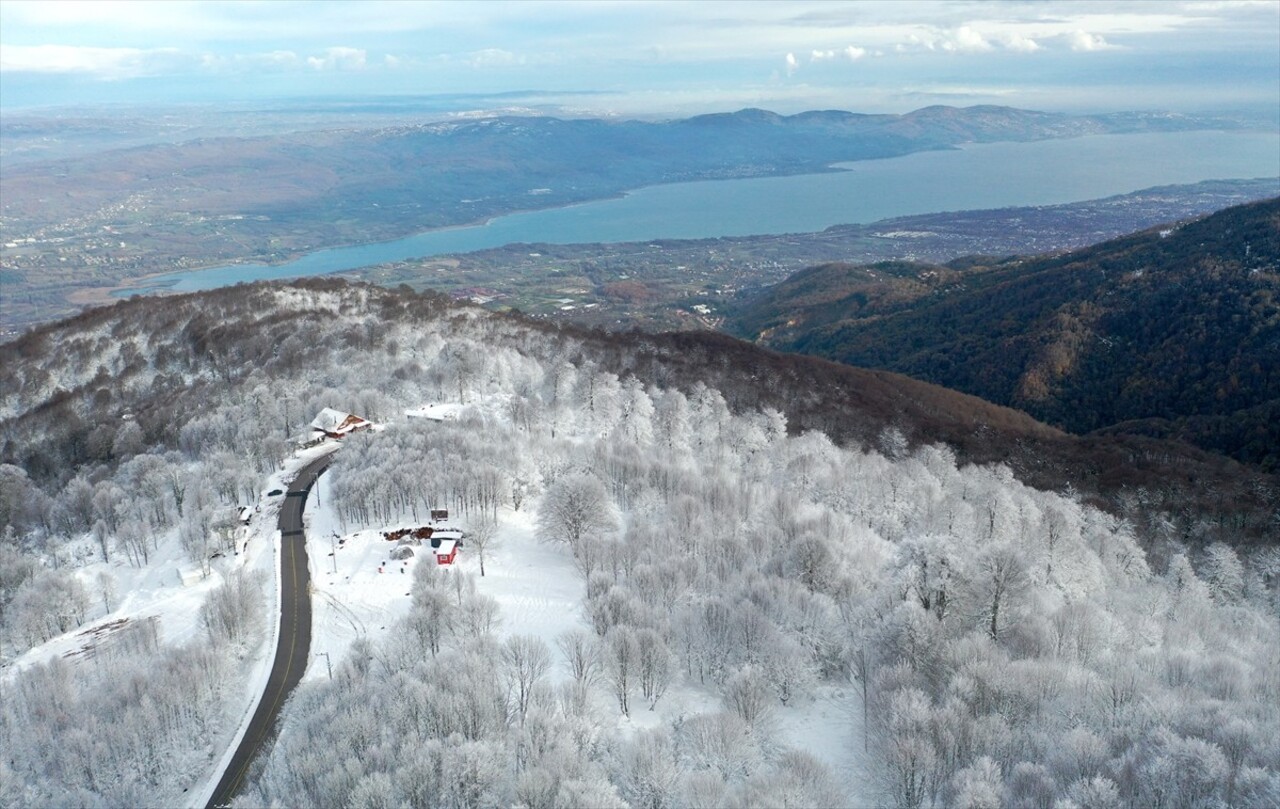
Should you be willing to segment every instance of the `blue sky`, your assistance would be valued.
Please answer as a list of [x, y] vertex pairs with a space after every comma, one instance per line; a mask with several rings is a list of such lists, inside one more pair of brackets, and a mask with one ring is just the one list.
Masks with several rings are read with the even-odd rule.
[[1280, 108], [1280, 0], [952, 2], [538, 2], [290, 2], [279, 0], [229, 2], [83, 2], [0, 0], [0, 105], [7, 108], [92, 103], [259, 101], [274, 98], [513, 93], [503, 103], [556, 105], [586, 112], [643, 115], [681, 114], [759, 106], [785, 113], [820, 107], [896, 113], [935, 103], [991, 103], [1050, 110], [1170, 109], [1184, 111]]

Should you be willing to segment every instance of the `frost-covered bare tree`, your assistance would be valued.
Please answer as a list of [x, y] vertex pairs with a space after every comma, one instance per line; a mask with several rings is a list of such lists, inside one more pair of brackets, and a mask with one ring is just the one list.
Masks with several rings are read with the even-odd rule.
[[55, 806], [70, 800], [80, 805], [133, 806], [156, 802], [179, 803], [189, 783], [185, 750], [193, 742], [203, 747], [215, 743], [223, 692], [232, 668], [230, 659], [199, 643], [178, 647], [161, 645], [154, 622], [139, 620], [123, 627], [111, 645], [99, 650], [97, 664], [85, 665], [59, 658], [24, 670], [7, 686], [0, 710], [0, 736], [6, 752], [0, 799], [4, 805]]
[[526, 635], [517, 635], [507, 638], [502, 648], [502, 658], [511, 702], [522, 723], [527, 715], [535, 690], [546, 674], [551, 664], [550, 650], [540, 637]]
[[185, 509], [178, 526], [180, 544], [190, 560], [197, 564], [205, 576], [209, 576], [211, 557], [217, 545], [213, 533], [213, 520], [210, 510], [199, 506], [193, 506]]
[[636, 677], [642, 695], [652, 710], [671, 684], [673, 669], [671, 655], [663, 638], [656, 630], [646, 627], [637, 631], [635, 637], [636, 653]]
[[485, 574], [485, 564], [486, 554], [496, 549], [498, 544], [497, 536], [498, 528], [497, 518], [491, 513], [482, 511], [470, 519], [465, 539], [468, 548], [476, 552], [479, 565], [479, 571], [482, 578]]
[[263, 619], [263, 601], [262, 584], [257, 576], [237, 570], [227, 577], [226, 581], [212, 591], [200, 613], [200, 622], [215, 643], [243, 644], [251, 637], [255, 629]]
[[602, 650], [605, 677], [609, 683], [619, 709], [623, 715], [630, 715], [630, 699], [637, 680], [639, 660], [639, 649], [634, 630], [626, 625], [613, 625], [603, 637]]
[[729, 677], [725, 684], [723, 698], [726, 706], [748, 725], [754, 727], [768, 721], [772, 716], [775, 699], [760, 671], [753, 666], [747, 665]]
[[598, 646], [594, 638], [581, 628], [562, 633], [557, 639], [557, 645], [564, 659], [565, 665], [574, 681], [589, 686], [597, 677], [600, 663]]
[[646, 807], [650, 809], [668, 809], [675, 806], [681, 772], [674, 743], [668, 730], [658, 729], [641, 731], [631, 739], [621, 742], [614, 756], [613, 772], [620, 794], [630, 805]]
[[1030, 584], [1025, 557], [1015, 546], [1003, 544], [985, 548], [973, 564], [973, 573], [969, 583], [974, 601], [974, 607], [992, 640], [998, 640], [1002, 632], [1016, 620], [1015, 608]]
[[538, 511], [538, 528], [540, 537], [548, 542], [565, 541], [575, 550], [585, 540], [602, 538], [617, 528], [614, 506], [600, 480], [591, 474], [574, 474], [562, 477], [548, 487]]
[[77, 577], [64, 571], [41, 571], [21, 583], [14, 591], [5, 610], [7, 622], [28, 647], [58, 636], [84, 623], [90, 604], [88, 593]]

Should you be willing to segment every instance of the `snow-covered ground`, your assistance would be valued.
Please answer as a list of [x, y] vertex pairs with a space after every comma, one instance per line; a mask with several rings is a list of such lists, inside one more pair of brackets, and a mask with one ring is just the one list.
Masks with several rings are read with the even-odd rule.
[[[209, 592], [237, 568], [263, 575], [267, 630], [238, 683], [231, 686], [244, 697], [229, 700], [226, 728], [209, 755], [217, 760], [204, 789], [191, 792], [192, 806], [204, 806], [242, 736], [269, 675], [278, 629], [278, 516], [283, 497], [267, 493], [284, 489], [300, 468], [323, 454], [341, 449], [335, 441], [298, 452], [279, 472], [266, 479], [249, 524], [238, 530], [235, 555], [214, 559], [210, 575], [201, 579], [198, 567], [187, 560], [174, 530], [162, 537], [147, 567], [133, 568], [120, 553], [111, 563], [86, 562], [75, 573], [96, 598], [87, 624], [26, 652], [4, 668], [4, 680], [24, 668], [60, 655], [73, 659], [123, 621], [157, 620], [164, 641], [181, 643], [199, 634], [199, 611]], [[389, 555], [396, 544], [383, 539], [382, 531], [409, 525], [345, 532], [330, 494], [327, 476], [321, 475], [308, 500], [305, 521], [313, 588], [312, 656], [304, 681], [328, 678], [328, 666], [340, 662], [356, 638], [380, 639], [410, 610], [414, 566], [436, 563], [428, 548], [416, 548], [416, 556], [398, 562]], [[497, 535], [486, 554], [485, 576], [481, 577], [475, 551], [464, 546], [450, 572], [472, 574], [479, 592], [493, 598], [500, 607], [499, 636], [533, 635], [555, 650], [557, 637], [571, 629], [588, 627], [583, 610], [585, 587], [567, 548], [536, 539], [536, 500], [519, 511], [501, 509]], [[855, 689], [821, 685], [811, 699], [802, 698], [777, 711], [774, 725], [776, 742], [812, 753], [845, 779], [852, 795], [864, 792], [856, 787], [864, 769], [850, 758], [849, 751], [861, 751], [861, 721]], [[652, 711], [640, 704], [629, 717], [617, 716], [617, 727], [623, 732], [669, 724], [696, 714], [719, 711], [719, 694], [698, 684], [676, 681]], [[455, 418], [462, 406], [445, 404], [406, 410], [406, 417]], [[120, 597], [108, 613], [100, 596], [105, 578]], [[449, 528], [468, 529], [465, 516], [447, 522]], [[85, 559], [97, 551], [85, 537]], [[553, 677], [567, 680], [568, 674], [557, 665]], [[599, 694], [602, 708], [612, 710], [611, 701]]]
[[780, 744], [808, 752], [830, 767], [833, 774], [839, 779], [855, 806], [864, 804], [857, 801], [857, 796], [869, 796], [875, 794], [870, 784], [870, 769], [864, 745], [860, 697], [855, 686], [819, 685], [810, 698], [802, 697], [792, 704], [778, 711], [775, 719], [776, 739]]
[[[268, 497], [267, 492], [285, 487], [285, 483], [311, 458], [333, 448], [318, 447], [304, 452], [266, 480], [249, 524], [237, 529], [235, 554], [212, 559], [209, 576], [203, 577], [198, 565], [190, 561], [180, 545], [176, 528], [156, 538], [156, 546], [144, 567], [133, 567], [122, 549], [116, 549], [110, 562], [102, 562], [99, 549], [88, 534], [80, 542], [83, 562], [74, 573], [91, 596], [90, 619], [82, 626], [28, 650], [5, 666], [5, 678], [25, 668], [60, 656], [72, 658], [90, 642], [96, 630], [122, 620], [136, 621], [156, 619], [163, 642], [180, 645], [199, 634], [199, 611], [210, 590], [220, 585], [233, 570], [262, 571], [271, 582], [276, 575], [274, 535], [282, 497]], [[275, 586], [267, 586], [269, 615], [275, 612]], [[111, 610], [106, 610], [103, 592], [108, 581], [111, 592]]]
[[[321, 477], [308, 504], [305, 519], [313, 586], [313, 659], [304, 680], [328, 677], [324, 652], [335, 662], [343, 657], [354, 638], [365, 636], [374, 640], [386, 634], [397, 620], [409, 612], [413, 574], [416, 564], [437, 564], [424, 546], [412, 558], [398, 562], [389, 556], [396, 544], [383, 539], [382, 531], [411, 526], [398, 524], [345, 533], [329, 493], [325, 475]], [[479, 560], [469, 548], [463, 547], [450, 571], [475, 575], [478, 591], [495, 599], [501, 608], [500, 635], [527, 634], [543, 638], [553, 649], [558, 634], [583, 624], [581, 614], [583, 588], [570, 556], [562, 549], [537, 542], [532, 513], [527, 509], [519, 512], [503, 509], [496, 544], [486, 554], [485, 577], [479, 576]], [[467, 529], [465, 517], [437, 526]]]
[[265, 638], [256, 651], [243, 686], [244, 698], [233, 702], [228, 711], [237, 713], [234, 722], [228, 722], [228, 730], [224, 735], [225, 743], [218, 746], [214, 755], [217, 761], [203, 789], [197, 792], [191, 805], [196, 809], [206, 806], [245, 733], [266, 687], [272, 665], [279, 632], [279, 601], [280, 595], [278, 518], [283, 496], [268, 496], [271, 491], [287, 491], [289, 483], [302, 468], [314, 460], [335, 450], [335, 442], [327, 441], [319, 445], [299, 451], [285, 463], [282, 469], [268, 478], [260, 500], [261, 505], [247, 529], [243, 557], [247, 569], [262, 572], [265, 580], [263, 610], [266, 621]]
[[360, 637], [376, 638], [385, 635], [392, 625], [409, 611], [413, 569], [422, 561], [435, 565], [434, 558], [416, 556], [403, 562], [392, 560], [389, 554], [396, 544], [384, 539], [378, 530], [366, 530], [344, 533], [330, 494], [327, 475], [321, 475], [308, 498], [304, 521], [312, 585], [312, 657], [303, 681], [327, 678], [329, 665], [341, 661], [353, 641]]
[[[265, 630], [263, 640], [251, 650], [239, 681], [227, 684], [238, 695], [228, 699], [225, 725], [218, 741], [209, 750], [210, 759], [218, 761], [205, 789], [191, 792], [193, 805], [203, 807], [250, 720], [269, 674], [278, 628], [278, 513], [284, 498], [267, 493], [284, 489], [302, 466], [335, 448], [332, 442], [327, 443], [298, 453], [278, 472], [266, 478], [248, 524], [237, 529], [234, 554], [213, 559], [207, 578], [181, 548], [176, 528], [157, 538], [157, 545], [143, 568], [130, 565], [123, 551], [117, 551], [110, 562], [101, 562], [97, 547], [88, 535], [81, 541], [83, 562], [74, 572], [93, 599], [86, 624], [31, 649], [6, 665], [0, 678], [8, 681], [25, 668], [60, 657], [75, 661], [92, 659], [94, 644], [110, 643], [111, 632], [129, 622], [155, 621], [163, 642], [177, 645], [195, 639], [202, 630], [198, 614], [209, 593], [237, 569], [259, 574], [263, 581]], [[103, 592], [107, 581], [111, 592], [120, 594], [104, 601]], [[191, 773], [192, 779], [198, 782], [208, 773]]]
[[[90, 540], [85, 540], [86, 549], [97, 558], [77, 568], [74, 573], [90, 596], [89, 618], [83, 625], [28, 650], [7, 664], [3, 676], [7, 680], [23, 669], [61, 657], [72, 659], [88, 657], [95, 641], [105, 641], [110, 633], [105, 627], [123, 621], [157, 620], [162, 640], [181, 643], [198, 632], [198, 611], [208, 592], [218, 584], [231, 566], [244, 563], [241, 559], [215, 560], [209, 578], [200, 579], [198, 569], [188, 561], [178, 542], [176, 530], [159, 538], [147, 566], [139, 568], [130, 565], [122, 552], [109, 562], [102, 562], [96, 545], [89, 549]], [[112, 609], [105, 609], [103, 593], [105, 582], [118, 598], [108, 596]], [[184, 574], [190, 579], [193, 572], [196, 579], [184, 587]]]
[[[304, 682], [328, 678], [327, 665], [342, 660], [354, 639], [363, 636], [375, 641], [389, 634], [397, 620], [409, 613], [414, 567], [419, 564], [436, 564], [426, 548], [408, 560], [394, 561], [389, 554], [396, 544], [383, 539], [382, 532], [414, 525], [398, 524], [345, 532], [324, 475], [307, 503], [305, 522], [314, 591], [312, 657]], [[556, 637], [573, 628], [590, 629], [584, 613], [585, 587], [567, 546], [540, 542], [536, 536], [537, 500], [518, 511], [500, 509], [497, 535], [486, 552], [484, 577], [479, 576], [479, 562], [474, 550], [463, 546], [451, 571], [473, 574], [478, 592], [494, 598], [501, 609], [498, 636], [533, 635], [545, 641], [559, 662]], [[852, 797], [873, 794], [866, 785], [867, 771], [863, 757], [861, 704], [854, 686], [819, 685], [810, 697], [799, 697], [786, 707], [778, 706], [773, 724], [775, 743], [808, 752], [829, 766]], [[673, 724], [681, 718], [722, 710], [719, 694], [708, 688], [677, 680], [652, 710], [641, 702], [628, 717], [617, 715], [617, 726], [622, 732]], [[439, 414], [460, 406], [436, 405], [408, 412]], [[617, 710], [603, 692], [597, 695], [604, 711]], [[466, 517], [449, 520], [448, 527], [467, 529]], [[567, 681], [569, 674], [557, 664], [553, 677]]]
[[454, 420], [458, 418], [465, 406], [457, 403], [431, 403], [424, 405], [404, 410], [404, 415], [409, 418], [424, 418], [434, 420]]

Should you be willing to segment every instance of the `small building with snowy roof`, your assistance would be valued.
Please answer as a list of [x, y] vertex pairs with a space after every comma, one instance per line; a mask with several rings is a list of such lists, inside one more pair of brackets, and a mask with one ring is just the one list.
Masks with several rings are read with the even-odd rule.
[[364, 418], [330, 408], [324, 408], [311, 423], [314, 434], [332, 438], [342, 438], [352, 433], [372, 427], [372, 423]]
[[461, 546], [462, 532], [450, 528], [433, 532], [430, 539], [431, 549], [436, 559], [438, 565], [451, 565], [455, 562], [458, 550]]

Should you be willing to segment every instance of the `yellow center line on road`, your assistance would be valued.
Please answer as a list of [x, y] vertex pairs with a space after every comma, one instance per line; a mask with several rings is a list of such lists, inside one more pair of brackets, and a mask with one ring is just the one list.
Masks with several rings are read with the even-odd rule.
[[[289, 652], [285, 659], [285, 667], [280, 684], [267, 716], [274, 715], [278, 708], [280, 700], [286, 690], [285, 686], [291, 670], [298, 633], [298, 628], [295, 620], [290, 639]], [[247, 758], [237, 773], [235, 780], [230, 784], [228, 792], [232, 797], [237, 793], [250, 765], [256, 757], [256, 753]], [[298, 589], [296, 555], [294, 548], [294, 543], [288, 543], [290, 568], [292, 576], [294, 593], [296, 603]], [[263, 740], [261, 738], [254, 746], [259, 748]], [[267, 722], [264, 730], [270, 727], [271, 722]], [[286, 544], [282, 535], [282, 546]]]
[[[310, 592], [303, 592], [299, 585], [298, 546], [294, 541], [286, 546], [285, 511], [296, 506], [296, 524], [300, 527], [289, 532], [290, 536], [299, 536], [305, 544], [305, 531], [303, 525], [303, 505], [310, 489], [327, 466], [327, 462], [312, 474], [308, 483], [301, 489], [288, 491], [278, 521], [281, 545], [280, 565], [284, 566], [286, 548], [294, 593], [293, 629], [289, 636], [289, 649], [284, 661], [284, 667], [277, 691], [268, 711], [263, 716], [262, 735], [252, 742], [252, 748], [225, 792], [226, 798], [223, 804], [215, 804], [216, 794], [211, 798], [210, 806], [227, 806], [237, 794], [251, 764], [256, 759], [268, 731], [274, 723], [271, 718], [278, 716], [281, 700], [288, 690], [288, 683], [294, 660], [299, 633], [299, 615], [309, 608]], [[277, 639], [276, 653], [272, 663], [272, 670], [278, 664], [284, 643], [285, 619], [284, 607], [286, 602], [281, 591], [279, 623], [282, 635]], [[308, 469], [303, 469], [304, 474], [294, 479], [290, 486], [301, 483]], [[263, 695], [265, 699], [272, 680], [270, 674]], [[304, 543], [300, 548], [304, 559], [306, 551]], [[283, 581], [283, 567], [280, 573]]]

